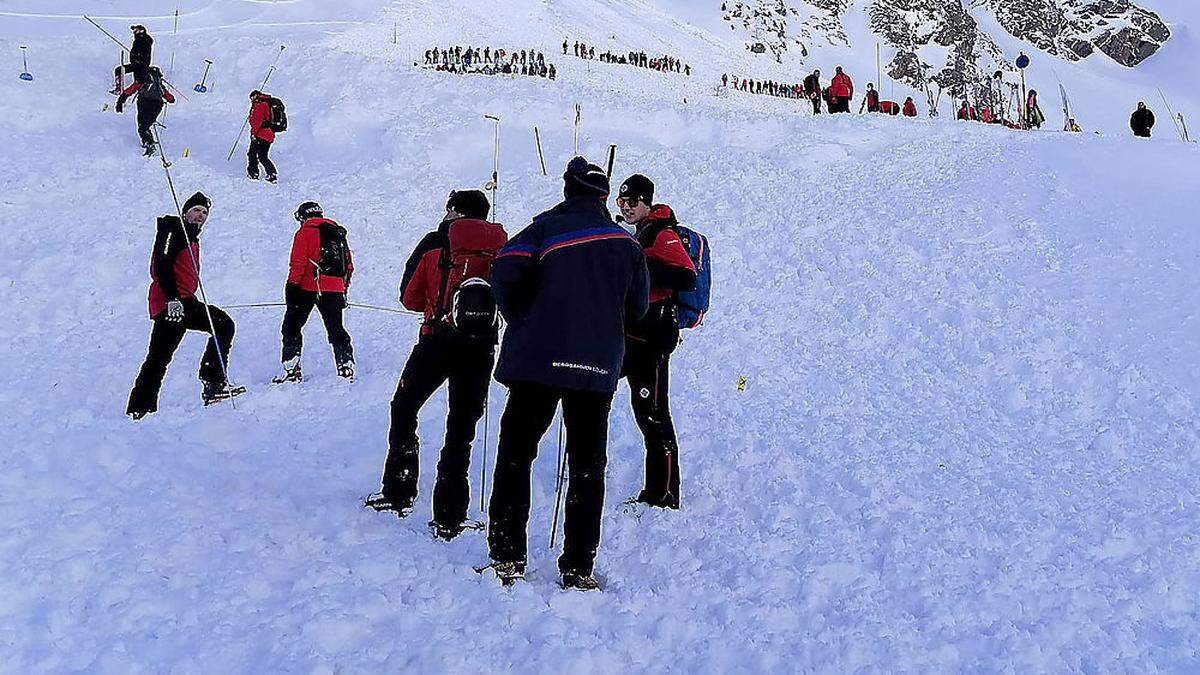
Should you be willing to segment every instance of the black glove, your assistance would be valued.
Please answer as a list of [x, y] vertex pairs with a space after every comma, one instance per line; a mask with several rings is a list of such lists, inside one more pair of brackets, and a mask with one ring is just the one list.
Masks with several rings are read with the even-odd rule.
[[116, 113], [122, 113], [124, 104], [128, 97], [123, 92], [119, 97], [116, 103], [115, 108]]
[[285, 285], [285, 302], [289, 307], [299, 304], [304, 294], [302, 287], [298, 284], [289, 283]]

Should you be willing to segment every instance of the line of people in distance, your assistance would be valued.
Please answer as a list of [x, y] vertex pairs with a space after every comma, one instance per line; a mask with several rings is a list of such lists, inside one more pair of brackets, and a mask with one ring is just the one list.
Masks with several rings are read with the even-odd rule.
[[[365, 505], [406, 517], [417, 501], [419, 469], [418, 412], [438, 388], [447, 384], [449, 406], [432, 498], [431, 530], [437, 538], [452, 539], [468, 528], [470, 453], [493, 376], [509, 390], [501, 422], [488, 514], [488, 549], [496, 575], [507, 584], [525, 573], [531, 468], [539, 445], [561, 403], [568, 473], [563, 552], [558, 562], [564, 588], [597, 589], [593, 571], [601, 533], [610, 407], [620, 379], [628, 380], [634, 416], [646, 442], [644, 488], [629, 502], [668, 509], [681, 508], [679, 446], [669, 407], [669, 364], [680, 337], [679, 294], [697, 288], [697, 264], [681, 239], [679, 222], [670, 206], [654, 202], [655, 184], [637, 173], [622, 182], [616, 201], [629, 232], [608, 212], [609, 178], [603, 169], [577, 156], [563, 173], [563, 200], [509, 239], [503, 226], [489, 221], [490, 203], [479, 190], [451, 191], [440, 224], [420, 240], [407, 261], [399, 287], [402, 306], [423, 316], [418, 340], [404, 367], [390, 405], [390, 424], [380, 492]], [[200, 290], [200, 237], [213, 203], [199, 191], [184, 201], [179, 214], [158, 217], [150, 264], [149, 314], [152, 326], [148, 350], [129, 397], [126, 413], [136, 420], [156, 411], [163, 376], [186, 331], [210, 334], [198, 371], [205, 405], [243, 393], [230, 387], [227, 375], [235, 329], [231, 316], [197, 296]], [[279, 384], [303, 381], [301, 329], [315, 307], [321, 314], [340, 377], [354, 376], [354, 349], [342, 319], [354, 269], [345, 228], [325, 216], [319, 203], [308, 201], [299, 206], [286, 280]]]
[[[606, 50], [600, 53], [598, 60], [605, 63], [634, 66], [662, 72], [672, 72], [690, 76], [692, 72], [690, 65], [678, 58], [670, 55], [665, 55], [654, 57], [643, 51], [615, 52]], [[589, 47], [581, 42], [574, 42], [573, 51], [574, 56], [584, 59], [597, 59], [594, 47]], [[563, 55], [568, 55], [569, 40], [564, 39], [562, 46]]]
[[454, 46], [447, 48], [432, 48], [424, 52], [424, 66], [445, 72], [471, 74], [499, 75], [506, 74], [544, 77], [552, 80], [557, 78], [557, 70], [553, 63], [547, 63], [543, 52], [531, 50], [509, 51], [498, 48], [486, 47], [482, 48]]
[[[828, 87], [823, 86], [819, 69], [806, 76], [802, 84], [789, 84], [766, 80], [759, 80], [722, 74], [722, 87], [744, 92], [794, 99], [807, 99], [812, 105], [814, 114], [821, 114], [823, 104], [830, 114], [849, 113], [855, 90], [853, 80], [838, 66]], [[907, 117], [917, 117], [917, 107], [912, 97], [908, 97], [902, 106], [895, 102], [882, 100], [873, 83], [868, 83], [867, 90], [859, 111], [897, 115], [902, 114]]]

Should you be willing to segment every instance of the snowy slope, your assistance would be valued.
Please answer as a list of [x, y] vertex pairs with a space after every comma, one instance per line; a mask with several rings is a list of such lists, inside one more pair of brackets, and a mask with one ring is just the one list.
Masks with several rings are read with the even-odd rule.
[[[576, 101], [584, 107], [582, 147], [594, 159], [618, 143], [617, 176], [643, 170], [684, 219], [710, 235], [718, 277], [711, 320], [677, 350], [673, 387], [683, 455], [685, 511], [628, 515], [615, 506], [640, 486], [641, 442], [622, 389], [613, 410], [605, 532], [597, 569], [607, 591], [587, 596], [559, 591], [547, 539], [553, 505], [555, 437], [548, 436], [534, 474], [530, 583], [505, 591], [469, 570], [487, 559], [481, 535], [436, 544], [424, 530], [445, 402], [440, 393], [422, 414], [422, 507], [406, 522], [359, 509], [357, 499], [375, 488], [386, 446], [387, 402], [418, 330], [415, 318], [379, 312], [350, 312], [361, 377], [349, 388], [334, 377], [318, 321], [309, 322], [306, 362], [315, 377], [297, 388], [273, 388], [280, 314], [272, 309], [230, 310], [239, 324], [232, 373], [252, 391], [233, 408], [199, 409], [194, 369], [203, 340], [187, 337], [166, 380], [159, 413], [135, 425], [120, 416], [146, 342], [146, 264], [154, 217], [173, 209], [161, 167], [138, 157], [132, 117], [100, 112], [115, 50], [74, 12], [114, 18], [145, 15], [145, 3], [11, 0], [0, 7], [0, 50], [29, 44], [34, 83], [0, 77], [8, 112], [0, 184], [6, 373], [0, 398], [11, 419], [0, 431], [0, 662], [4, 671], [700, 671], [1193, 671], [1200, 660], [1196, 521], [1200, 516], [1200, 234], [1193, 223], [1198, 150], [1169, 138], [1018, 133], [942, 121], [800, 116], [791, 102], [711, 92], [718, 74], [749, 63], [716, 36], [640, 0], [435, 2], [183, 1], [178, 37], [170, 36], [174, 3], [155, 3], [156, 55], [190, 97], [168, 113], [163, 134], [180, 192], [203, 189], [216, 201], [204, 238], [204, 281], [215, 304], [280, 300], [295, 204], [313, 197], [349, 229], [358, 268], [353, 301], [392, 306], [405, 256], [436, 219], [449, 189], [482, 184], [491, 168], [489, 112], [504, 117], [499, 218], [513, 231], [558, 198]], [[246, 101], [283, 42], [288, 46], [269, 88], [287, 101], [292, 127], [276, 145], [281, 184], [249, 183], [226, 156]], [[507, 48], [541, 48], [561, 69], [559, 81], [448, 76], [411, 67], [427, 45], [486, 41]], [[675, 53], [698, 68], [693, 79], [561, 57], [562, 38]], [[540, 126], [552, 175], [542, 178], [533, 149], [532, 126]], [[210, 94], [191, 93], [206, 57], [217, 61]], [[493, 453], [504, 388], [493, 386], [488, 447]], [[101, 20], [123, 38], [130, 18]]]

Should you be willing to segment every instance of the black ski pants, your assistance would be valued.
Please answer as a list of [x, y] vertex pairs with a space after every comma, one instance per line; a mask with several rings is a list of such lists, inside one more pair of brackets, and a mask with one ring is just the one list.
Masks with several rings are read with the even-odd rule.
[[669, 386], [670, 351], [663, 350], [632, 339], [627, 339], [622, 375], [627, 379], [631, 392], [631, 403], [636, 422], [644, 438], [645, 450], [644, 485], [636, 500], [656, 506], [677, 509], [680, 504], [680, 475], [677, 438], [670, 411]]
[[488, 545], [491, 559], [498, 562], [525, 561], [527, 556], [527, 530], [531, 501], [531, 469], [538, 452], [538, 444], [552, 424], [555, 412], [561, 400], [566, 434], [565, 449], [568, 466], [568, 478], [564, 525], [564, 550], [558, 561], [560, 572], [591, 575], [601, 535], [601, 519], [604, 499], [608, 425], [613, 393], [563, 389], [532, 383], [515, 383], [511, 387], [500, 425], [500, 434], [489, 509]]
[[269, 157], [269, 153], [272, 143], [257, 137], [252, 136], [249, 147], [248, 154], [248, 175], [252, 178], [258, 178], [259, 174], [259, 163], [266, 171], [268, 176], [273, 176], [277, 175], [276, 167]]
[[205, 382], [222, 384], [226, 382], [219, 355], [224, 355], [227, 364], [235, 330], [234, 322], [225, 312], [213, 305], [207, 306], [217, 331], [214, 338], [203, 303], [194, 298], [182, 300], [184, 307], [184, 319], [180, 322], [170, 322], [165, 317], [165, 312], [154, 318], [147, 354], [129, 398], [127, 413], [138, 412], [155, 412], [163, 379], [174, 354], [187, 331], [192, 330], [211, 334], [200, 363], [199, 379]]
[[466, 519], [469, 505], [469, 472], [471, 450], [479, 419], [483, 416], [494, 362], [495, 345], [488, 343], [475, 344], [449, 338], [427, 335], [421, 337], [407, 361], [391, 403], [391, 425], [389, 431], [389, 448], [382, 479], [382, 494], [396, 501], [414, 502], [418, 492], [419, 464], [418, 415], [421, 408], [443, 383], [448, 383], [448, 411], [444, 441], [439, 459], [433, 497], [433, 517], [438, 523], [449, 526], [458, 525]]
[[821, 100], [818, 95], [818, 97], [814, 97], [810, 96], [810, 100], [812, 104], [814, 114], [821, 114]]
[[162, 110], [164, 105], [163, 100], [152, 100], [140, 97], [137, 99], [137, 116], [138, 134], [144, 146], [154, 142], [154, 136], [152, 132], [153, 126]]
[[285, 289], [286, 309], [281, 328], [282, 340], [281, 361], [286, 362], [301, 355], [303, 344], [302, 330], [315, 306], [318, 309], [325, 327], [328, 341], [332, 348], [336, 364], [341, 364], [354, 360], [351, 338], [343, 324], [343, 312], [346, 306], [346, 297], [344, 293], [323, 292], [319, 295], [314, 291], [307, 291], [294, 284], [288, 284]]

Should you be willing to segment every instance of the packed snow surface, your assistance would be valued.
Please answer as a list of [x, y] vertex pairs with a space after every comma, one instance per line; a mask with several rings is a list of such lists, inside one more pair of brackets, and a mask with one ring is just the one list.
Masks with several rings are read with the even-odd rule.
[[[748, 57], [656, 7], [616, 0], [475, 2], [181, 1], [178, 34], [172, 34], [175, 3], [7, 1], [0, 6], [0, 49], [13, 56], [26, 43], [34, 82], [0, 77], [5, 110], [0, 197], [4, 410], [0, 453], [0, 671], [372, 672], [1193, 671], [1200, 667], [1200, 490], [1200, 231], [1196, 228], [1197, 146], [1177, 141], [1164, 114], [1154, 140], [1137, 142], [1117, 127], [1103, 134], [1018, 133], [943, 120], [808, 116], [793, 102], [740, 94], [714, 97], [712, 84]], [[161, 132], [180, 199], [200, 188], [215, 200], [202, 242], [207, 295], [217, 305], [281, 300], [296, 204], [313, 198], [349, 230], [358, 268], [351, 301], [390, 306], [409, 250], [439, 219], [449, 189], [480, 186], [491, 172], [492, 114], [503, 118], [498, 218], [513, 232], [561, 196], [560, 170], [572, 153], [574, 104], [582, 104], [581, 151], [598, 162], [617, 143], [616, 178], [644, 171], [685, 221], [710, 236], [716, 277], [711, 318], [675, 352], [672, 388], [682, 450], [683, 511], [624, 512], [618, 504], [640, 487], [643, 448], [622, 388], [613, 409], [599, 595], [560, 591], [547, 541], [554, 507], [556, 436], [547, 435], [533, 477], [530, 579], [509, 590], [470, 569], [487, 561], [480, 533], [438, 544], [424, 528], [446, 405], [442, 393], [422, 413], [422, 501], [406, 521], [361, 509], [358, 499], [375, 489], [385, 453], [389, 398], [419, 328], [415, 316], [350, 309], [360, 377], [350, 386], [335, 377], [319, 320], [308, 323], [305, 383], [277, 388], [279, 308], [238, 309], [232, 376], [251, 391], [235, 403], [201, 410], [194, 370], [204, 340], [190, 334], [175, 357], [157, 414], [135, 424], [120, 414], [146, 345], [145, 290], [154, 219], [174, 209], [160, 162], [139, 157], [132, 113], [102, 112], [118, 48], [77, 17], [85, 9], [123, 40], [136, 19], [156, 35], [155, 60], [188, 97], [167, 112]], [[225, 162], [251, 90], [260, 83], [282, 43], [288, 45], [267, 88], [287, 102], [292, 127], [274, 144], [280, 184], [246, 181], [243, 145]], [[455, 76], [412, 67], [436, 43], [541, 49], [559, 69], [559, 79]], [[698, 69], [693, 78], [563, 57], [562, 38], [676, 54]], [[475, 491], [483, 451], [493, 454], [504, 389], [496, 384], [471, 471]], [[193, 93], [206, 57], [214, 61], [209, 94]], [[532, 138], [540, 127], [550, 176], [542, 177]]]

